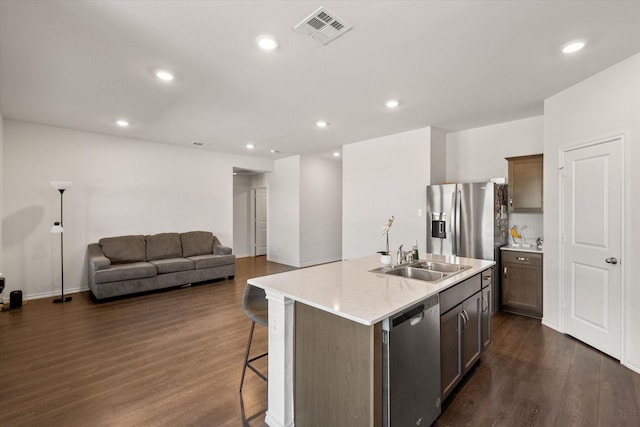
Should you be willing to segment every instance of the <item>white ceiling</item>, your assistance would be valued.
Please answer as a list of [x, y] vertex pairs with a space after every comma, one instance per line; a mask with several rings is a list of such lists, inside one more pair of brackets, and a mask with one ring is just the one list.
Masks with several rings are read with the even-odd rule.
[[[248, 154], [277, 159], [294, 154], [328, 155], [344, 144], [428, 126], [460, 130], [542, 114], [544, 99], [640, 51], [640, 1], [162, 1], [24, 1], [0, 0], [0, 111], [5, 118], [186, 146], [196, 141], [206, 144], [198, 148], [246, 155], [245, 143], [252, 142], [258, 147]], [[293, 27], [321, 5], [354, 26], [352, 30], [325, 46], [294, 31]], [[280, 48], [272, 53], [258, 50], [253, 40], [265, 32], [279, 38]], [[563, 43], [580, 38], [587, 40], [587, 48], [570, 57], [559, 52]], [[161, 83], [152, 75], [157, 68], [171, 69], [177, 76], [171, 84]], [[398, 97], [400, 108], [388, 112], [383, 102]], [[114, 121], [123, 116], [133, 124], [127, 129], [116, 128]], [[331, 124], [320, 131], [313, 123], [321, 118]]]

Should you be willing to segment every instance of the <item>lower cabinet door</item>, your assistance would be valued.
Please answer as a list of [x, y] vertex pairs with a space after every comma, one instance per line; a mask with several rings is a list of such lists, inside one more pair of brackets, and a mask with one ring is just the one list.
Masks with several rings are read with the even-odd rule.
[[463, 315], [466, 319], [463, 325], [462, 334], [462, 369], [463, 373], [467, 372], [480, 357], [482, 346], [482, 292], [480, 291], [462, 303]]
[[482, 289], [482, 302], [481, 300], [482, 308], [482, 350], [485, 350], [489, 344], [491, 339], [491, 317], [492, 313], [491, 306], [492, 297], [491, 292], [491, 286]]
[[537, 317], [542, 317], [542, 270], [540, 266], [505, 263], [503, 269], [503, 279], [502, 302], [505, 311]]
[[460, 362], [461, 341], [460, 337], [460, 333], [462, 322], [462, 306], [458, 305], [440, 317], [440, 325], [441, 341], [440, 345], [441, 357], [441, 377], [442, 401], [446, 398], [454, 388], [460, 380], [462, 376], [462, 368]]

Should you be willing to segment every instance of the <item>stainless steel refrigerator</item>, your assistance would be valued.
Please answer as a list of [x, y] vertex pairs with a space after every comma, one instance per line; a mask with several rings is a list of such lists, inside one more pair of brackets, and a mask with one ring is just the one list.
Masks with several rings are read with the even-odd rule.
[[[427, 187], [427, 253], [453, 255], [470, 258], [492, 260], [496, 262], [496, 272], [500, 272], [500, 247], [508, 243], [507, 185], [490, 182], [470, 183], [433, 185]], [[497, 311], [500, 306], [500, 273], [493, 276], [493, 310]]]

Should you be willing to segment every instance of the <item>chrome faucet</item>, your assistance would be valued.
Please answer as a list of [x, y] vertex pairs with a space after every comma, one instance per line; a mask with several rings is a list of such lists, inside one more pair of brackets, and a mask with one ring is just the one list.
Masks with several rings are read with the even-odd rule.
[[412, 263], [413, 261], [413, 251], [403, 251], [403, 244], [401, 244], [398, 250], [397, 255], [397, 265], [401, 265], [405, 263]]

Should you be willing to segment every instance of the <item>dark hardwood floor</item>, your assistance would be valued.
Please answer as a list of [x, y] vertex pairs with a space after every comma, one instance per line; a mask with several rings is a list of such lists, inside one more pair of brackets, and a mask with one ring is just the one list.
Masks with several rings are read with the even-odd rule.
[[[241, 311], [242, 291], [248, 278], [292, 269], [258, 258], [239, 258], [236, 279], [126, 298], [99, 304], [92, 302], [87, 293], [74, 294], [72, 302], [61, 305], [51, 303], [52, 298], [30, 301], [20, 309], [0, 313], [0, 426], [264, 426], [266, 403], [266, 383], [248, 371], [242, 396], [238, 392], [241, 365], [250, 324]], [[446, 402], [436, 426], [531, 426], [640, 426], [640, 376], [623, 367], [616, 361], [573, 339], [542, 326], [538, 320], [503, 313], [493, 316], [493, 342], [470, 377]], [[266, 328], [256, 327], [254, 349], [256, 353], [267, 348]]]

